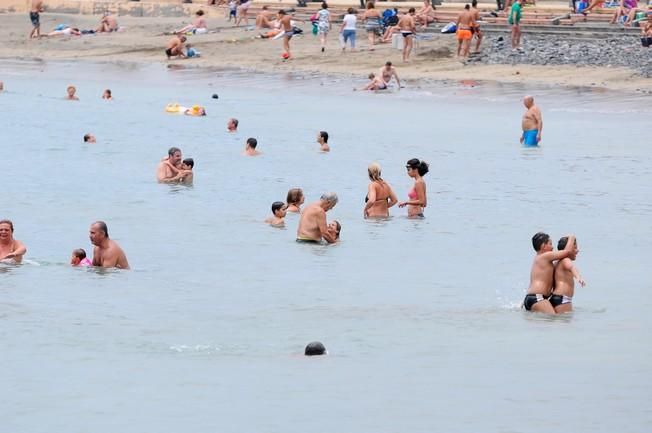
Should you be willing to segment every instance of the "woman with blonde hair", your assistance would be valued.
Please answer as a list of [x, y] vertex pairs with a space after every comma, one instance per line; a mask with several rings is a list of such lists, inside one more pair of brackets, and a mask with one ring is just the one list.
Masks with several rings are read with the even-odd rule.
[[299, 213], [301, 211], [300, 206], [304, 203], [305, 199], [303, 192], [301, 188], [293, 188], [288, 191], [286, 200], [287, 204], [287, 212]]
[[390, 185], [381, 178], [381, 168], [379, 164], [375, 162], [368, 166], [368, 175], [370, 182], [368, 189], [368, 193], [365, 202], [366, 202], [363, 213], [365, 218], [370, 217], [389, 217], [389, 208], [393, 206], [398, 202], [397, 198]]

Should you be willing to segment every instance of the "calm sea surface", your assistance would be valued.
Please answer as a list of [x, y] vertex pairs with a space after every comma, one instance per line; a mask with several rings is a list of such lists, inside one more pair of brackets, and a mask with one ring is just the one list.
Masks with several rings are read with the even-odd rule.
[[[613, 92], [449, 83], [420, 88], [413, 83], [397, 94], [364, 94], [350, 89], [365, 82], [312, 76], [266, 76], [252, 73], [180, 70], [124, 65], [47, 64], [2, 61], [0, 75], [8, 91], [0, 95], [0, 144], [2, 152], [0, 217], [14, 220], [17, 237], [29, 247], [25, 266], [0, 268], [0, 432], [289, 433], [546, 432], [647, 432], [652, 421], [651, 270], [652, 160], [650, 149], [650, 96], [623, 96]], [[534, 231], [549, 231], [555, 240], [569, 232], [576, 233], [581, 251], [577, 263], [588, 285], [576, 290], [574, 314], [552, 319], [524, 313], [519, 307], [528, 283]], [[342, 221], [342, 242], [335, 246], [307, 246], [294, 243], [298, 216], [288, 216], [285, 230], [264, 226], [270, 204], [296, 185], [303, 188], [310, 203], [326, 191], [337, 191], [341, 201], [328, 217]], [[429, 161], [427, 219], [411, 221], [396, 207], [388, 221], [364, 221], [362, 215], [369, 162], [377, 161], [401, 200], [412, 186], [403, 166], [413, 156]], [[90, 248], [88, 225], [99, 218], [108, 222], [110, 234], [125, 250], [134, 270], [100, 272], [67, 266], [73, 248]], [[196, 161], [194, 187], [158, 185], [154, 168], [170, 146], [178, 146]], [[542, 147], [528, 150], [518, 145], [523, 94], [533, 93], [545, 116]], [[169, 102], [206, 105], [207, 118], [167, 115], [162, 109]], [[328, 357], [306, 358], [301, 355], [306, 342], [320, 339], [330, 351]], [[251, 159], [240, 156], [245, 139], [256, 136], [263, 156]], [[320, 154], [314, 137], [320, 129], [330, 132], [332, 153]], [[240, 118], [240, 131], [233, 136], [225, 133], [226, 118]], [[64, 101], [66, 85], [76, 84], [80, 102]], [[98, 136], [95, 146], [81, 143], [87, 131]], [[113, 89], [114, 102], [99, 99], [106, 87]]]

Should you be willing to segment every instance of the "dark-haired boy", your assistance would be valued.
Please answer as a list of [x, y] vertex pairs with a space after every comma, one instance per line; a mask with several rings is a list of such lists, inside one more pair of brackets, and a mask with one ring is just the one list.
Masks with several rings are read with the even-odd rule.
[[555, 266], [554, 279], [555, 283], [553, 293], [549, 300], [554, 309], [557, 314], [572, 311], [572, 298], [574, 294], [574, 278], [584, 288], [585, 283], [574, 263], [579, 252], [576, 239], [571, 245], [568, 237], [562, 237], [558, 243], [558, 250], [565, 250], [567, 246], [572, 245], [570, 254], [565, 258], [559, 260]]
[[556, 314], [555, 310], [548, 299], [552, 292], [554, 276], [554, 262], [569, 257], [572, 252], [572, 248], [575, 242], [575, 237], [572, 235], [567, 236], [569, 241], [565, 249], [558, 251], [553, 250], [552, 242], [549, 235], [538, 231], [532, 238], [532, 245], [536, 252], [531, 271], [529, 287], [523, 303], [526, 310], [551, 314]]
[[287, 206], [284, 202], [276, 201], [271, 205], [272, 215], [264, 221], [266, 223], [274, 227], [284, 227], [284, 219], [287, 213]]

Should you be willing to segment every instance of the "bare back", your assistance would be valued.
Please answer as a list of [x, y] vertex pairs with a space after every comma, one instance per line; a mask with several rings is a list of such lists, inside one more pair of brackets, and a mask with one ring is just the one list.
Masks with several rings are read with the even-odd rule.
[[319, 202], [315, 202], [304, 208], [301, 214], [297, 231], [297, 239], [304, 240], [309, 240], [320, 241], [322, 238], [322, 228], [326, 226], [326, 213], [322, 207], [321, 207]]
[[397, 25], [401, 31], [415, 31], [415, 24], [414, 19], [411, 15], [407, 14], [406, 13], [399, 21]]
[[467, 30], [471, 28], [474, 22], [473, 15], [470, 11], [466, 10], [465, 9], [458, 17], [459, 28]]
[[549, 254], [544, 253], [542, 254], [537, 254], [534, 259], [531, 271], [530, 280], [530, 285], [527, 292], [529, 294], [541, 294], [547, 297], [551, 294], [552, 290], [553, 282], [554, 267], [553, 262], [550, 258]]

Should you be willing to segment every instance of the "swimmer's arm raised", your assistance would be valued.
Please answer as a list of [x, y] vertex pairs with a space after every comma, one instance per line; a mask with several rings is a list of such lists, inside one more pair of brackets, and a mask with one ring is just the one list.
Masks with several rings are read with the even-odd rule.
[[568, 235], [568, 239], [566, 247], [560, 251], [552, 251], [542, 254], [540, 257], [545, 260], [550, 261], [554, 261], [561, 260], [565, 258], [569, 257], [575, 244], [575, 235]]

